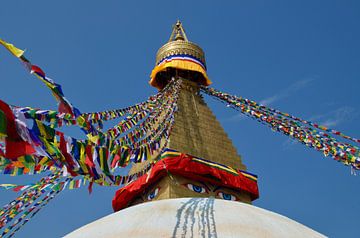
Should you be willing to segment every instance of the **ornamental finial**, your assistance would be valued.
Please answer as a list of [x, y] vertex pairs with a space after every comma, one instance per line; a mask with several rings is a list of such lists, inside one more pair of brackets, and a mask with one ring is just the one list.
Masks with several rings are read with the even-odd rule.
[[169, 39], [168, 42], [180, 40], [184, 41], [188, 41], [187, 37], [180, 21], [181, 20], [177, 20], [176, 24], [174, 25], [173, 26], [173, 30]]

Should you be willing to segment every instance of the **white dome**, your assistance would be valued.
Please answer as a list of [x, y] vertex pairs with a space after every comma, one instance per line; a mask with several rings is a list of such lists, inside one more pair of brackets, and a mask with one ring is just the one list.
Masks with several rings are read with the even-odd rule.
[[326, 237], [321, 234], [301, 224], [281, 215], [250, 205], [242, 203], [210, 198], [180, 198], [148, 202], [128, 208], [107, 216], [80, 228], [64, 237], [69, 238], [101, 238], [130, 237], [134, 238], [157, 237], [217, 237], [221, 238], [230, 237], [253, 238], [262, 237], [274, 237], [279, 238], [284, 237]]

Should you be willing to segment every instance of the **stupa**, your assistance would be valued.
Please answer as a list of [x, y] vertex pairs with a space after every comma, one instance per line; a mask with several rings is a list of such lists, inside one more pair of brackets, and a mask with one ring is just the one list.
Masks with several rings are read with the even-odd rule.
[[[173, 28], [169, 41], [158, 50], [156, 57], [156, 63], [151, 75], [150, 85], [162, 90], [171, 80], [181, 80], [181, 89], [178, 96], [178, 109], [175, 115], [175, 121], [165, 150], [150, 171], [133, 182], [118, 190], [113, 200], [113, 206], [115, 213], [93, 222], [74, 231], [65, 237], [69, 238], [90, 237], [102, 237], [106, 238], [115, 237], [324, 237], [323, 235], [303, 225], [283, 216], [252, 205], [252, 201], [258, 198], [257, 176], [247, 171], [235, 147], [214, 115], [204, 101], [199, 92], [200, 86], [209, 86], [211, 82], [206, 71], [206, 64], [204, 51], [197, 45], [189, 41], [180, 21], [177, 21]], [[134, 165], [129, 173], [135, 173], [154, 161], [149, 160], [143, 163]]]

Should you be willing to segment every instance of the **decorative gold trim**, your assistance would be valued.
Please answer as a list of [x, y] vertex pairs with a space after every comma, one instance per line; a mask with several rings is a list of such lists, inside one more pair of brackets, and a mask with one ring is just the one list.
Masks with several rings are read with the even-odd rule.
[[178, 41], [172, 41], [167, 43], [160, 48], [157, 53], [156, 58], [156, 65], [163, 59], [170, 56], [184, 54], [190, 55], [198, 59], [206, 66], [205, 55], [204, 51], [197, 45], [194, 43], [181, 40], [176, 40]]

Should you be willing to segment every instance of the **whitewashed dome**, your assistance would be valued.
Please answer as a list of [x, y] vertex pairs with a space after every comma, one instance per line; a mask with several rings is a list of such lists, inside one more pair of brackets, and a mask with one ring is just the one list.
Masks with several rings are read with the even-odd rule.
[[307, 227], [284, 216], [247, 204], [211, 198], [180, 198], [178, 199], [171, 199], [149, 202], [130, 207], [100, 219], [82, 227], [65, 236], [67, 238], [108, 238], [129, 237], [133, 238], [158, 237], [214, 237], [225, 238], [229, 237], [244, 238], [272, 237], [276, 238], [287, 237], [298, 238], [309, 237], [326, 237], [321, 234]]

